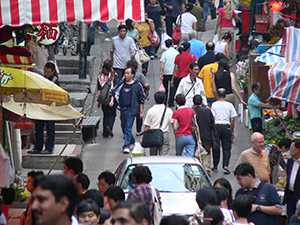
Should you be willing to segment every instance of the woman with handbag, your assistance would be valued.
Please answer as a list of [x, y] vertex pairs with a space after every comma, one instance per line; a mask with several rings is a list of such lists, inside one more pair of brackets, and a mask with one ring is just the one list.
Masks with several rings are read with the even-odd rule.
[[[148, 18], [147, 15], [147, 13], [145, 13], [145, 22], [137, 22], [134, 27], [136, 29], [139, 31], [139, 40], [138, 40], [142, 47], [146, 52], [149, 56], [150, 54], [151, 46], [151, 42], [149, 38], [148, 39], [148, 34], [155, 31], [155, 26], [153, 20]], [[148, 70], [148, 62], [145, 62], [142, 66], [142, 72], [145, 76]]]
[[116, 104], [114, 104], [111, 108], [109, 105], [110, 99], [110, 92], [114, 86], [115, 80], [116, 82], [115, 76], [115, 72], [114, 72], [112, 67], [113, 63], [110, 59], [106, 59], [103, 64], [102, 69], [98, 77], [97, 87], [98, 87], [97, 99], [98, 103], [97, 102], [97, 106], [99, 109], [101, 104], [102, 105], [103, 117], [103, 132], [102, 134], [105, 139], [109, 136], [113, 137], [113, 128], [115, 120], [116, 114]]

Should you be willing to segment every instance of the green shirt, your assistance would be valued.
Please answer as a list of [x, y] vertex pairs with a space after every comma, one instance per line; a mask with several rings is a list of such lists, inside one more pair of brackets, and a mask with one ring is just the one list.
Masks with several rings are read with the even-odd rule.
[[139, 34], [139, 33], [137, 29], [134, 29], [130, 31], [128, 30], [126, 35], [132, 38], [134, 42], [136, 42], [135, 37], [140, 35]]
[[190, 13], [194, 15], [197, 19], [197, 31], [202, 31], [203, 27], [202, 23], [203, 15], [203, 11], [202, 7], [201, 7], [194, 5], [194, 6], [191, 12]]

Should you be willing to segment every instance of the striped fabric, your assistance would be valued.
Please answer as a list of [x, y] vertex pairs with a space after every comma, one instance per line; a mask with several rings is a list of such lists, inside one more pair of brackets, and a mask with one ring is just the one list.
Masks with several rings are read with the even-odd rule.
[[[267, 64], [268, 65], [278, 62], [279, 63], [285, 63], [286, 61], [283, 55], [280, 54], [282, 46], [273, 46], [264, 53], [259, 56], [258, 56], [253, 60], [256, 62], [262, 62]], [[282, 43], [282, 39], [281, 39], [275, 44], [277, 45], [281, 45]]]
[[270, 90], [271, 94], [270, 98], [274, 98], [285, 101], [295, 104], [300, 104], [300, 90], [299, 92], [300, 84], [300, 60], [290, 63], [276, 63], [269, 69], [268, 74], [270, 86]]
[[296, 61], [300, 59], [300, 50], [299, 52], [300, 46], [300, 29], [292, 26], [290, 27], [285, 28], [283, 35], [283, 39], [282, 43], [286, 45], [281, 47], [281, 54], [283, 54], [285, 56], [286, 60], [286, 62], [292, 62]]
[[37, 25], [43, 23], [56, 24], [60, 22], [74, 23], [76, 21], [83, 21], [87, 23], [98, 20], [104, 22], [114, 19], [122, 22], [128, 18], [138, 21], [144, 21], [144, 0], [0, 0], [0, 27], [5, 25], [16, 26], [27, 24]]

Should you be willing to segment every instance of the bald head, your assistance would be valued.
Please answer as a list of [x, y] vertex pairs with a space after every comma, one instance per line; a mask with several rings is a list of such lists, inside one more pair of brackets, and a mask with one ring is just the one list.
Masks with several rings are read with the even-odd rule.
[[261, 133], [257, 132], [254, 132], [251, 136], [251, 143], [253, 148], [256, 152], [260, 154], [262, 151], [264, 147], [264, 137]]
[[206, 50], [209, 52], [214, 52], [215, 45], [214, 42], [210, 41], [206, 43]]
[[224, 99], [226, 96], [226, 90], [223, 88], [219, 88], [217, 91], [218, 98], [220, 99]]

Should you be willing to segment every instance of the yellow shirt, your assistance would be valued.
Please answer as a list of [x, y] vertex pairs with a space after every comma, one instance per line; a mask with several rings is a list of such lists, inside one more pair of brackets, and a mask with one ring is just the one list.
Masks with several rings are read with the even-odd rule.
[[215, 73], [218, 69], [218, 64], [214, 63], [210, 63], [212, 64], [205, 65], [201, 70], [198, 76], [199, 78], [203, 79], [203, 83], [205, 92], [205, 97], [210, 98], [216, 98], [216, 97], [213, 90], [213, 74], [211, 73]]
[[150, 32], [150, 28], [149, 24], [145, 22], [146, 23], [139, 23], [139, 22], [135, 24], [134, 28], [138, 30], [139, 32], [140, 38], [141, 36], [140, 43], [141, 44], [143, 48], [147, 47], [151, 45], [151, 42], [149, 38], [148, 39], [148, 35]]

